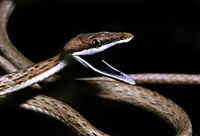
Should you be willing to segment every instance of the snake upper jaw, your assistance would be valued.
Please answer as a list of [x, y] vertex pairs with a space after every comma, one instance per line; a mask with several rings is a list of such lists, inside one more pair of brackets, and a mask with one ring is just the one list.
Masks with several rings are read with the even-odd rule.
[[112, 78], [126, 83], [134, 85], [135, 83], [136, 82], [132, 80], [129, 76], [122, 72], [114, 68], [103, 60], [99, 59], [90, 59], [90, 57], [82, 56], [78, 56], [74, 55], [73, 58], [82, 64], [86, 67], [87, 67], [91, 69], [96, 72], [101, 74]]

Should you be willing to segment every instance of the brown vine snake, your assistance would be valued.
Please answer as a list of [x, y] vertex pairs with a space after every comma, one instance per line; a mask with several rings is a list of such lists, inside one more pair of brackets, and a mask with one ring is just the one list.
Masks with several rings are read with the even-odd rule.
[[[192, 135], [191, 124], [189, 119], [186, 113], [177, 105], [168, 99], [156, 93], [142, 87], [129, 85], [111, 80], [104, 77], [99, 78], [81, 79], [86, 80], [92, 84], [97, 85], [102, 91], [99, 96], [106, 98], [124, 102], [133, 104], [153, 112], [170, 123], [175, 127], [177, 131], [177, 135], [182, 136]], [[32, 100], [28, 101], [27, 103], [22, 105], [23, 107], [44, 113], [54, 117], [66, 123], [72, 127], [76, 127], [76, 131], [80, 134], [85, 135], [87, 134], [92, 135], [104, 135], [102, 132], [98, 131], [93, 128], [89, 128], [91, 131], [91, 133], [87, 131], [87, 132], [83, 133], [82, 130], [91, 124], [84, 123], [87, 121], [79, 122], [74, 126], [70, 124], [70, 121], [73, 125], [74, 120], [81, 115], [76, 114], [72, 114], [76, 111], [62, 110], [70, 107], [63, 106], [63, 103], [48, 97], [44, 96], [37, 96]], [[200, 80], [199, 79], [199, 75], [190, 75], [182, 74], [184, 75], [170, 74], [140, 74], [136, 75], [134, 74], [129, 76], [137, 82], [135, 83], [152, 83], [185, 84], [199, 84]], [[47, 69], [49, 67], [49, 63], [52, 63], [51, 67], [55, 66], [57, 63], [58, 65], [59, 55], [42, 64], [45, 64]], [[3, 88], [8, 86], [8, 81], [2, 79], [3, 83]], [[4, 94], [12, 92], [14, 89], [10, 91], [8, 90], [1, 94], [5, 95]], [[39, 71], [44, 69], [40, 67], [36, 63], [36, 68], [37, 66]], [[11, 82], [11, 86], [16, 86], [16, 82]], [[65, 118], [68, 116], [70, 120], [65, 122]], [[23, 79], [21, 78], [21, 74], [25, 72], [20, 71], [23, 72], [18, 75], [19, 79]], [[3, 79], [6, 77], [13, 77], [6, 74]], [[32, 72], [32, 67], [28, 69]], [[54, 64], [53, 62], [58, 62]], [[63, 113], [60, 115], [58, 114]]]

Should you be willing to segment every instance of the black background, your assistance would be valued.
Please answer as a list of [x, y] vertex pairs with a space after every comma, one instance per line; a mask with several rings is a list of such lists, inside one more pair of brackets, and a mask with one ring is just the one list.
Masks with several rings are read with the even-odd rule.
[[[155, 72], [168, 73], [192, 73], [196, 74], [200, 73], [199, 69], [200, 51], [200, 1], [196, 0], [150, 0], [102, 0], [100, 1], [94, 0], [15, 0], [17, 6], [10, 19], [8, 25], [8, 31], [10, 38], [13, 43], [23, 54], [34, 62], [38, 62], [48, 58], [62, 51], [63, 45], [71, 38], [80, 33], [94, 32], [99, 31], [125, 31], [133, 33], [135, 37], [131, 42], [111, 48], [100, 55], [106, 60], [106, 61], [116, 68], [126, 73], [151, 73]], [[85, 87], [83, 83], [72, 80], [77, 77], [100, 76], [80, 65], [74, 65], [67, 68], [59, 73], [63, 78], [55, 83], [44, 85], [45, 90], [41, 91], [34, 90], [29, 88], [19, 91], [0, 103], [0, 121], [1, 133], [7, 133], [7, 135], [14, 133], [18, 135], [41, 136], [47, 135], [54, 136], [76, 135], [73, 131], [58, 121], [46, 116], [19, 108], [18, 105], [36, 94], [45, 94], [66, 102], [78, 111], [95, 126], [101, 130], [113, 136], [138, 135], [142, 136], [146, 135], [163, 136], [175, 135], [175, 131], [172, 127], [155, 115], [139, 108], [113, 101], [101, 99], [96, 97], [94, 92]], [[191, 120], [193, 126], [194, 136], [200, 136], [200, 113], [199, 109], [200, 97], [200, 86], [158, 85], [143, 85], [171, 99], [183, 108], [188, 114]]]

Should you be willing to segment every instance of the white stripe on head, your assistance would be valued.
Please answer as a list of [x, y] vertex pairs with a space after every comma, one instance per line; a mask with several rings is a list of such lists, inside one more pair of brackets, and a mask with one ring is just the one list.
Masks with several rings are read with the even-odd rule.
[[87, 49], [77, 52], [72, 53], [72, 56], [76, 56], [87, 55], [92, 55], [103, 51], [117, 44], [119, 44], [128, 42], [133, 38], [128, 38], [130, 39], [121, 40], [109, 43], [101, 46], [102, 47], [95, 48], [91, 48]]

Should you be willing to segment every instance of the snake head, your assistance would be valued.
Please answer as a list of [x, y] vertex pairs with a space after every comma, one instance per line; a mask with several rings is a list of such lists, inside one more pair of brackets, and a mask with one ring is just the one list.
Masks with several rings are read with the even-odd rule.
[[122, 32], [116, 33], [118, 32], [99, 32], [95, 33], [78, 34], [76, 37], [72, 39], [64, 46], [64, 50], [68, 52], [72, 55], [80, 56], [85, 55], [90, 55], [98, 53], [103, 51], [109, 48], [114, 45], [130, 41], [133, 37], [134, 36], [130, 33]]
[[80, 34], [76, 36], [76, 37], [72, 39], [64, 46], [64, 50], [69, 54], [76, 60], [85, 66], [99, 73], [112, 78], [131, 84], [135, 84], [135, 82], [128, 76], [122, 72], [114, 68], [103, 60], [99, 59], [89, 59], [91, 58], [90, 56], [103, 51], [115, 45], [128, 42], [134, 37], [131, 33], [123, 32], [98, 32], [96, 33], [92, 33]]

